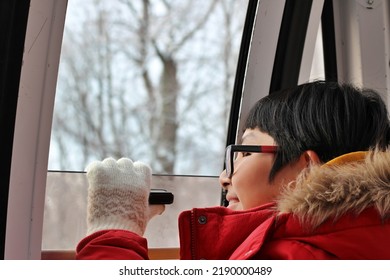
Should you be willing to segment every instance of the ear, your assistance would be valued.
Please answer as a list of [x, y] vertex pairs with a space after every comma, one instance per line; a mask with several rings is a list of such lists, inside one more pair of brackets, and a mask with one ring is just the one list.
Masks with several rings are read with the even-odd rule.
[[311, 164], [317, 164], [321, 163], [321, 161], [318, 156], [317, 153], [311, 150], [308, 150], [301, 154], [300, 161], [304, 162], [306, 166], [309, 166]]
[[290, 172], [295, 172], [291, 178], [296, 178], [301, 171], [307, 168], [311, 165], [315, 165], [321, 163], [321, 162], [316, 152], [315, 152], [311, 150], [306, 150], [308, 151], [304, 151], [299, 157], [298, 160], [290, 164]]

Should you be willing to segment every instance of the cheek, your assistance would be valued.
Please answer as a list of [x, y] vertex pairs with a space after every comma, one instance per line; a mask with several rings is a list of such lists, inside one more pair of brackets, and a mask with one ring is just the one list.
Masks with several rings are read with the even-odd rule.
[[263, 162], [255, 161], [251, 164], [246, 164], [245, 167], [238, 171], [233, 178], [232, 182], [235, 187], [235, 191], [239, 199], [243, 209], [244, 210], [258, 206], [272, 201], [272, 199], [275, 195], [274, 194], [274, 186], [272, 186], [268, 183], [268, 179], [270, 167], [270, 165]]
[[247, 191], [251, 189], [256, 189], [252, 186], [260, 184], [264, 179], [265, 175], [269, 173], [261, 166], [259, 161], [255, 160], [247, 160], [238, 166], [236, 168], [235, 176], [233, 176], [232, 180], [239, 186], [241, 186], [240, 189], [244, 189]]

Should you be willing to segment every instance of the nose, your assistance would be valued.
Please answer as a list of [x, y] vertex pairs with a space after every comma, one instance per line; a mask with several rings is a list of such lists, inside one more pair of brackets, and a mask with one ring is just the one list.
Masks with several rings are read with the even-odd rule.
[[227, 189], [231, 184], [231, 179], [227, 176], [226, 171], [227, 170], [223, 170], [219, 177], [219, 182], [222, 188]]

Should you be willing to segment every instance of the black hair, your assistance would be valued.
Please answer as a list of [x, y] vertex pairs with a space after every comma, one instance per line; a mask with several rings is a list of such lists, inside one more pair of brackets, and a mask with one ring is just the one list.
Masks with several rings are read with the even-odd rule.
[[244, 129], [252, 129], [257, 128], [273, 137], [279, 149], [275, 157], [275, 161], [270, 173], [269, 180], [271, 181], [279, 170], [286, 165], [298, 159], [303, 152], [309, 150], [315, 151], [323, 163], [348, 152], [367, 150], [374, 148], [386, 149], [389, 144], [390, 133], [388, 113], [385, 104], [378, 93], [370, 89], [359, 89], [349, 84], [339, 84], [335, 82], [317, 81], [301, 85], [291, 89], [287, 89], [272, 93], [258, 101], [249, 113]]

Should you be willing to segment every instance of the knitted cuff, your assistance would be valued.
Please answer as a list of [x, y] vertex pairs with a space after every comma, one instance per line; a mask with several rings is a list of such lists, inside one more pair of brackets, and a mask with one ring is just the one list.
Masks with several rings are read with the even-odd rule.
[[132, 231], [142, 236], [145, 230], [147, 222], [148, 190], [144, 188], [142, 191], [134, 192], [128, 189], [116, 188], [109, 188], [102, 187], [98, 188], [93, 188], [89, 190], [88, 199], [88, 231], [88, 235], [100, 230], [113, 229], [119, 229]]

